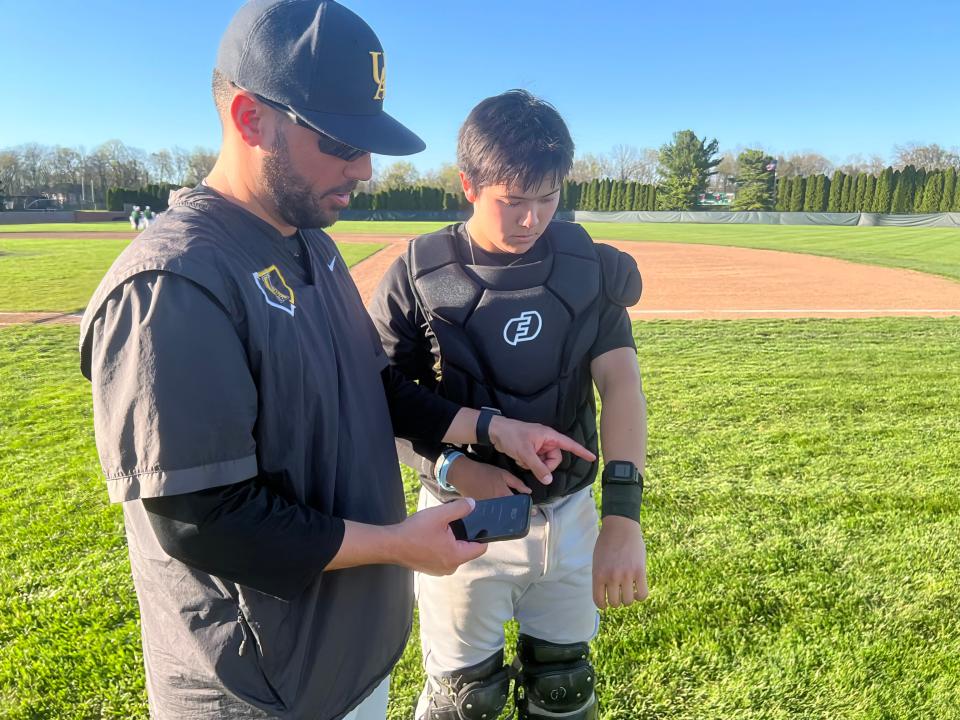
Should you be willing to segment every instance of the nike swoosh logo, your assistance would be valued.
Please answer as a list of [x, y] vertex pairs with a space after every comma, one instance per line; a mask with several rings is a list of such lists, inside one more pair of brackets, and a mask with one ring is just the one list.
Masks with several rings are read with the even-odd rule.
[[334, 266], [336, 262], [337, 257], [335, 255], [331, 260], [329, 264], [327, 265], [328, 269], [332, 272], [334, 268]]

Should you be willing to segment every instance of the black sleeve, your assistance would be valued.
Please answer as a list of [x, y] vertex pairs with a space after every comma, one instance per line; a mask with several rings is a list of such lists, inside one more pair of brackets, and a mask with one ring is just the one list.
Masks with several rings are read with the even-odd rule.
[[432, 345], [426, 334], [426, 322], [419, 310], [413, 291], [410, 286], [405, 258], [401, 256], [391, 266], [377, 287], [371, 300], [368, 311], [380, 336], [384, 350], [391, 364], [397, 367], [404, 376], [433, 389], [436, 383]]
[[637, 350], [627, 308], [614, 304], [603, 296], [601, 303], [598, 336], [590, 351], [590, 359], [593, 360], [611, 350], [627, 347]]
[[460, 406], [409, 380], [395, 366], [389, 365], [380, 373], [387, 399], [395, 436], [432, 445], [439, 445], [458, 411]]
[[210, 574], [285, 600], [292, 600], [319, 576], [341, 546], [345, 529], [343, 519], [329, 516], [281, 497], [257, 478], [241, 482], [177, 495], [143, 498], [143, 505], [161, 546], [167, 554], [188, 565]]
[[[432, 342], [427, 333], [428, 325], [419, 310], [409, 279], [405, 257], [401, 256], [391, 266], [376, 289], [368, 310], [380, 336], [384, 350], [392, 366], [406, 378], [417, 382], [421, 391], [432, 392], [436, 385], [435, 363]], [[416, 438], [412, 441], [398, 440], [397, 449], [401, 462], [425, 474], [432, 475], [432, 468], [442, 448], [439, 438], [435, 440]], [[404, 434], [396, 433], [402, 438], [411, 437]]]

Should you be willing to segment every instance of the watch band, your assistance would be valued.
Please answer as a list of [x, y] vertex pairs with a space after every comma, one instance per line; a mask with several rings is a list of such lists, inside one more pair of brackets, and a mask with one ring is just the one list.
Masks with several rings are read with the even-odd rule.
[[639, 521], [643, 489], [643, 478], [634, 463], [626, 461], [610, 461], [605, 464], [602, 480], [601, 516], [616, 515]]
[[477, 422], [476, 428], [477, 444], [487, 446], [492, 445], [489, 435], [489, 427], [493, 417], [502, 415], [499, 409], [484, 406], [481, 407]]

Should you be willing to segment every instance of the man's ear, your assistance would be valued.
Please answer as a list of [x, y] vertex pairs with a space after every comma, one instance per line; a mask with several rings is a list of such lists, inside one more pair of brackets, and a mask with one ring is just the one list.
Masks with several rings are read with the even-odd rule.
[[265, 112], [263, 106], [246, 93], [240, 92], [235, 95], [230, 106], [230, 121], [238, 134], [246, 144], [252, 147], [264, 145], [265, 121]]
[[476, 202], [479, 192], [465, 174], [464, 172], [460, 171], [459, 176], [464, 194], [468, 202], [472, 203]]

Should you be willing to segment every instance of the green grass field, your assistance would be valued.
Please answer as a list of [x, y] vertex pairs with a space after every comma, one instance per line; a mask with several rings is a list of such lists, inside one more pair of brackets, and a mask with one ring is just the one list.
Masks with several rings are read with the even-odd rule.
[[[956, 484], [960, 471], [960, 320], [879, 319], [846, 321], [651, 322], [635, 325], [650, 406], [651, 448], [644, 518], [650, 560], [651, 598], [641, 606], [607, 612], [595, 647], [604, 720], [744, 718], [960, 718], [960, 634], [955, 603], [960, 587], [960, 495]], [[76, 327], [19, 327], [0, 330], [0, 668], [0, 718], [146, 718], [136, 608], [118, 507], [108, 506], [93, 444], [89, 389], [77, 370]], [[421, 678], [415, 637], [395, 673], [389, 718], [408, 718]]]
[[36, 232], [36, 233], [55, 232], [123, 232], [128, 234], [132, 237], [137, 232], [131, 229], [128, 220], [123, 221], [101, 222], [55, 223], [7, 224], [0, 224], [0, 234], [7, 233]]
[[[798, 252], [838, 258], [863, 263], [912, 269], [960, 280], [960, 229], [934, 228], [734, 225], [651, 223], [630, 224], [610, 223], [584, 223], [585, 228], [597, 240], [628, 240], [649, 242], [696, 243]], [[414, 236], [446, 226], [445, 222], [378, 222], [344, 221], [336, 224], [330, 231], [335, 235], [369, 234]], [[21, 232], [25, 229], [72, 231], [101, 231], [105, 229], [126, 230], [120, 223], [72, 223], [39, 225], [0, 225], [0, 232]]]
[[[960, 318], [840, 320], [646, 322], [634, 324], [650, 409], [650, 453], [644, 520], [650, 563], [651, 599], [639, 606], [606, 612], [595, 648], [603, 720], [960, 719], [960, 632], [956, 599], [960, 591], [960, 352]], [[0, 328], [0, 719], [147, 718], [136, 609], [119, 508], [108, 504], [93, 442], [89, 387], [77, 370], [76, 326]], [[960, 231], [927, 229], [666, 225], [589, 227], [598, 239], [623, 231], [632, 239], [723, 244], [794, 250], [930, 271], [960, 279]], [[80, 309], [125, 240], [0, 240], [0, 310]], [[419, 645], [414, 635], [394, 674], [389, 719], [409, 720], [421, 680]], [[387, 224], [340, 223], [336, 233], [385, 232]], [[374, 249], [352, 244], [340, 247], [354, 261]], [[413, 504], [415, 488], [407, 475], [408, 500]]]
[[[69, 312], [82, 310], [112, 262], [128, 243], [128, 240], [36, 239], [4, 239], [0, 235], [0, 312], [29, 311], [56, 311]], [[338, 246], [348, 265], [353, 265], [382, 248], [382, 244], [349, 243]]]
[[960, 229], [938, 228], [732, 225], [647, 223], [642, 224], [586, 223], [585, 228], [597, 239], [658, 242], [697, 243], [795, 252], [819, 255], [868, 264], [911, 269], [945, 276], [960, 281]]

